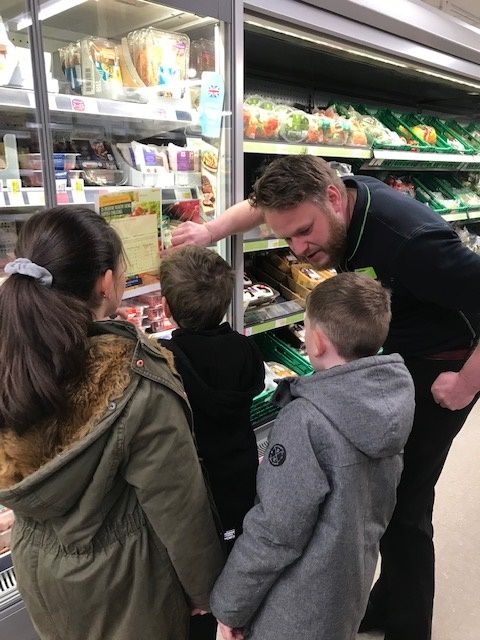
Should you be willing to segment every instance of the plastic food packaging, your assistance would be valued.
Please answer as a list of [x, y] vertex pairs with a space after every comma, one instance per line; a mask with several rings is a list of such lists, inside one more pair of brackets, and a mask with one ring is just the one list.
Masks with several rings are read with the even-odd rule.
[[170, 142], [167, 149], [169, 166], [172, 171], [191, 172], [196, 172], [200, 171], [200, 152], [195, 149], [190, 149], [178, 146]]
[[122, 171], [118, 170], [104, 169], [85, 169], [83, 172], [85, 183], [92, 186], [110, 186], [119, 185], [123, 183], [125, 179]]
[[311, 290], [318, 284], [331, 277], [336, 274], [334, 270], [328, 270], [324, 269], [322, 270], [313, 269], [311, 265], [307, 264], [301, 264], [292, 265], [292, 274], [294, 281], [306, 288]]
[[300, 143], [306, 141], [310, 125], [310, 120], [306, 113], [297, 110], [286, 114], [281, 119], [279, 134], [286, 142], [295, 143]]
[[266, 110], [255, 106], [245, 105], [243, 114], [244, 130], [244, 137], [247, 139], [253, 139], [266, 140], [277, 139], [279, 134], [280, 120], [283, 115], [272, 110]]
[[[77, 153], [54, 153], [53, 155], [54, 167], [56, 171], [67, 171], [75, 168], [76, 159]], [[43, 163], [40, 153], [30, 153], [26, 154], [19, 154], [18, 156], [20, 168], [30, 170], [41, 171]]]
[[[77, 167], [81, 169], [101, 169], [116, 170], [117, 166], [114, 158], [110, 144], [106, 140], [98, 139], [76, 139], [71, 141], [72, 148], [76, 151], [77, 159]], [[73, 165], [70, 169], [75, 169]]]
[[289, 368], [282, 364], [274, 361], [271, 361], [266, 363], [272, 373], [276, 378], [290, 377], [298, 377], [298, 374]]
[[292, 265], [297, 264], [298, 260], [296, 256], [289, 251], [285, 253], [272, 253], [268, 256], [271, 263], [281, 271], [285, 273], [291, 273]]
[[0, 532], [5, 531], [12, 528], [14, 521], [14, 514], [12, 510], [2, 506], [0, 506]]
[[[43, 187], [43, 174], [41, 170], [20, 170], [21, 179], [25, 187]], [[61, 172], [55, 171], [55, 180], [67, 180], [68, 176], [68, 172], [61, 171]]]
[[73, 93], [80, 94], [82, 93], [82, 77], [81, 54], [81, 48], [80, 43], [72, 43], [58, 51], [63, 72], [68, 82], [70, 88]]
[[149, 307], [162, 307], [162, 297], [161, 293], [151, 293], [149, 294], [144, 294], [138, 297], [139, 302], [140, 301]]
[[2, 553], [10, 549], [11, 539], [12, 530], [10, 529], [9, 529], [2, 532], [0, 532], [0, 553]]
[[202, 39], [191, 42], [190, 53], [190, 67], [196, 70], [198, 78], [203, 71], [215, 71], [215, 53], [214, 42], [202, 38]]
[[158, 86], [165, 89], [160, 94], [167, 97], [181, 97], [183, 90], [179, 83], [186, 80], [189, 60], [190, 39], [187, 35], [162, 31], [152, 28], [132, 32], [127, 35], [127, 41], [130, 54], [137, 72], [144, 84], [148, 86]]
[[122, 96], [123, 92], [123, 87], [119, 59], [119, 45], [113, 41], [103, 38], [91, 37], [82, 40], [80, 44], [81, 54], [81, 60], [82, 94], [85, 96], [95, 96], [116, 99]]
[[170, 170], [168, 157], [165, 149], [156, 145], [147, 145], [134, 141], [131, 144], [135, 159], [136, 168], [143, 173], [150, 174], [162, 175], [165, 177], [168, 175]]
[[0, 15], [0, 86], [8, 85], [16, 68], [17, 61], [16, 46], [9, 40], [5, 26]]

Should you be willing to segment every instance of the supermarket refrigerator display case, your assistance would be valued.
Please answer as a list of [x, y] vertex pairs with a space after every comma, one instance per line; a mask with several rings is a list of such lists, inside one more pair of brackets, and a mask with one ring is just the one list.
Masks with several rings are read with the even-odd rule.
[[[15, 3], [2, 4], [1, 14], [7, 35], [15, 34], [19, 43], [35, 37], [38, 54], [33, 56], [35, 70], [25, 77], [18, 72], [0, 82], [0, 105], [6, 114], [20, 114], [16, 127], [9, 127], [10, 136], [14, 136], [18, 147], [13, 155], [19, 193], [14, 201], [5, 196], [5, 207], [0, 201], [0, 215], [11, 222], [24, 220], [33, 211], [44, 206], [81, 204], [96, 209], [113, 223], [127, 246], [129, 264], [126, 299], [146, 295], [158, 290], [158, 251], [154, 249], [155, 233], [160, 249], [168, 248], [173, 228], [184, 221], [207, 222], [232, 203], [232, 102], [234, 98], [233, 31], [234, 2], [172, 0], [164, 4], [156, 1], [84, 0], [31, 0], [32, 15]], [[229, 242], [221, 242], [214, 248], [231, 261]], [[11, 67], [20, 57], [21, 45], [12, 43], [12, 52]], [[157, 318], [151, 326], [146, 322], [136, 323], [153, 332], [162, 327]], [[25, 131], [38, 134], [42, 146], [25, 137]], [[29, 58], [23, 51], [17, 69]], [[26, 129], [35, 112], [38, 122]]]
[[[0, 283], [6, 277], [2, 267], [11, 259], [21, 224], [36, 212], [49, 207], [83, 205], [105, 215], [122, 236], [127, 256], [127, 286], [124, 303], [128, 317], [141, 331], [165, 337], [172, 329], [160, 306], [158, 268], [161, 250], [169, 247], [172, 230], [183, 221], [208, 222], [234, 202], [233, 156], [243, 151], [234, 147], [232, 105], [236, 99], [234, 50], [239, 31], [234, 23], [244, 7], [236, 0], [149, 0], [3, 0], [0, 6]], [[7, 541], [0, 551], [0, 636], [26, 640], [37, 638], [17, 590], [8, 543], [10, 525], [0, 530], [0, 541]], [[233, 258], [230, 241], [222, 241], [212, 247], [230, 262]]]
[[[359, 0], [280, 0], [274, 5], [267, 0], [246, 0], [244, 4], [244, 45], [243, 162], [236, 182], [245, 187], [238, 199], [246, 198], [264, 165], [279, 156], [308, 154], [325, 158], [341, 175], [356, 174], [371, 175], [423, 202], [454, 225], [465, 227], [460, 233], [465, 243], [478, 252], [480, 245], [480, 150], [479, 141], [480, 43], [469, 27], [419, 3], [400, 0], [391, 6], [376, 0], [366, 3]], [[266, 360], [272, 359], [271, 342], [282, 344], [275, 360], [288, 366], [285, 355], [290, 347], [303, 354], [299, 343], [306, 299], [314, 278], [327, 278], [327, 273], [306, 273], [305, 265], [295, 265], [284, 240], [273, 237], [267, 228], [258, 228], [243, 236], [243, 260], [246, 283], [264, 283], [279, 294], [268, 304], [246, 304], [243, 322], [236, 327], [258, 340]], [[252, 414], [260, 452], [264, 451], [270, 426], [276, 412], [267, 393], [255, 399]]]

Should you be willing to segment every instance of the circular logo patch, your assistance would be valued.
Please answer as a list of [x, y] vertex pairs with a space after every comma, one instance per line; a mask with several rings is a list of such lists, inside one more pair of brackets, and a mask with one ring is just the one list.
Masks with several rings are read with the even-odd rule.
[[286, 451], [285, 447], [279, 444], [276, 444], [271, 447], [268, 457], [270, 463], [274, 466], [278, 466], [282, 465], [285, 461], [286, 457]]

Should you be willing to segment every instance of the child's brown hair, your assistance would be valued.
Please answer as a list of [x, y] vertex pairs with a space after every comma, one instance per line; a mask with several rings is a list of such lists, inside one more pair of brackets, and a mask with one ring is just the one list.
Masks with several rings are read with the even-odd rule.
[[306, 312], [311, 323], [320, 326], [331, 341], [340, 356], [349, 362], [362, 357], [375, 355], [383, 344], [387, 336], [391, 317], [390, 292], [373, 279], [356, 273], [342, 273], [319, 284], [312, 292], [307, 300]]
[[179, 250], [173, 252], [163, 259], [160, 268], [160, 279], [162, 295], [166, 298], [173, 317], [179, 327], [188, 329], [201, 330], [213, 328], [220, 324], [230, 304], [233, 294], [235, 279], [234, 271], [226, 261], [213, 251], [202, 247], [192, 246], [187, 246]]

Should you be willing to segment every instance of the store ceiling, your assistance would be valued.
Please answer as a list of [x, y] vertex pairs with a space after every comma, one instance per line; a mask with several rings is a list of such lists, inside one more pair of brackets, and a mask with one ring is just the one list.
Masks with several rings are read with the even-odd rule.
[[402, 107], [417, 111], [421, 110], [447, 113], [455, 116], [480, 117], [480, 95], [474, 89], [453, 84], [408, 70], [355, 58], [350, 54], [322, 49], [318, 46], [287, 38], [281, 35], [275, 36], [250, 26], [245, 33], [245, 73], [247, 91], [249, 79], [255, 79], [257, 86], [259, 81], [282, 83], [291, 87], [301, 87], [310, 90], [315, 95], [315, 106], [321, 106], [325, 100], [344, 100]]

